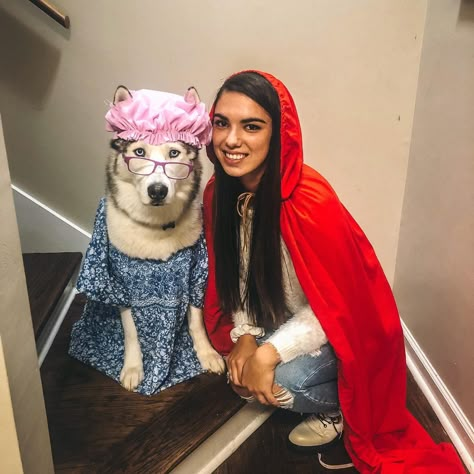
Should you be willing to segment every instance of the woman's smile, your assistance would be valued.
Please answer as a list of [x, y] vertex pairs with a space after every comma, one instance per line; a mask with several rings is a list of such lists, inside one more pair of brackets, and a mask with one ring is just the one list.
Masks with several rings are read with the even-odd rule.
[[249, 154], [239, 153], [233, 153], [224, 151], [225, 157], [230, 160], [235, 162], [240, 161], [245, 158]]

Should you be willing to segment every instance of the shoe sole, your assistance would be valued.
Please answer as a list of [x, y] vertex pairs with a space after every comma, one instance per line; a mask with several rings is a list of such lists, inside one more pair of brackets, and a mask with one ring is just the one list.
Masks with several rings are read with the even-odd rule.
[[312, 454], [323, 453], [339, 442], [342, 438], [342, 435], [338, 435], [331, 441], [322, 445], [308, 446], [295, 445], [287, 438], [287, 443], [291, 449], [300, 453], [305, 454]]

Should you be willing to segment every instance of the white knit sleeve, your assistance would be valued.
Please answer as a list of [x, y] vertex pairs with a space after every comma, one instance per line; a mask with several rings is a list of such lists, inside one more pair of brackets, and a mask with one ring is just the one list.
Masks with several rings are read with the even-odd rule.
[[245, 334], [248, 334], [258, 338], [265, 336], [265, 332], [264, 328], [255, 326], [250, 320], [246, 312], [239, 310], [233, 314], [234, 328], [230, 331], [230, 335], [232, 342], [236, 343], [239, 338]]
[[251, 321], [251, 319], [246, 312], [242, 310], [237, 310], [239, 311], [234, 312], [232, 316], [234, 324], [234, 328], [235, 327], [245, 324], [247, 324], [254, 325]]
[[326, 335], [310, 306], [306, 304], [299, 309], [290, 319], [276, 330], [266, 341], [272, 344], [279, 354], [282, 362], [285, 363], [301, 355], [308, 354], [316, 354], [320, 351], [321, 346], [328, 342]]

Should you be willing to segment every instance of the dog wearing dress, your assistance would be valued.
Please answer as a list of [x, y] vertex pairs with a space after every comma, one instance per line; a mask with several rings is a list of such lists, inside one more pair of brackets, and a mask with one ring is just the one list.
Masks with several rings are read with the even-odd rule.
[[211, 134], [209, 117], [194, 88], [190, 88], [184, 96], [149, 90], [131, 91], [120, 85], [115, 92], [114, 101], [106, 115], [107, 129], [115, 133], [106, 167], [106, 193], [97, 210], [93, 235], [79, 276], [77, 288], [89, 297], [82, 316], [73, 328], [69, 353], [74, 357], [118, 381], [128, 390], [150, 395], [205, 371], [223, 373], [225, 366], [223, 359], [211, 346], [203, 324], [202, 307], [207, 276], [207, 257], [202, 229], [201, 207], [198, 196], [202, 170], [198, 152], [200, 147], [209, 143]]

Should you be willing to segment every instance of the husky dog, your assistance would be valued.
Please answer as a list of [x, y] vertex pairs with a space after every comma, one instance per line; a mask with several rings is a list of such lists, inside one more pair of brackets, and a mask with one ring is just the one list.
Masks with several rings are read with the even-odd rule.
[[[106, 296], [98, 297], [100, 307], [88, 308], [73, 331], [70, 351], [72, 355], [117, 379], [117, 371], [96, 360], [110, 357], [95, 349], [91, 352], [91, 326], [105, 326], [104, 320], [112, 320], [114, 315], [104, 314], [104, 304], [115, 304], [115, 321], [120, 316], [123, 332], [123, 364], [118, 379], [127, 390], [135, 391], [146, 377], [154, 379], [140, 392], [151, 394], [196, 374], [196, 364], [179, 358], [192, 358], [186, 339], [186, 322], [179, 319], [183, 301], [188, 299], [186, 317], [193, 346], [202, 369], [217, 373], [223, 373], [225, 366], [223, 359], [210, 345], [203, 322], [202, 310], [193, 305], [193, 299], [186, 294], [186, 285], [199, 281], [201, 294], [206, 280], [207, 260], [202, 234], [201, 206], [197, 199], [202, 171], [197, 144], [191, 143], [198, 132], [194, 128], [184, 140], [162, 141], [182, 136], [182, 129], [168, 133], [167, 127], [185, 112], [172, 110], [168, 125], [157, 124], [160, 139], [155, 139], [139, 128], [137, 117], [140, 112], [128, 112], [134, 121], [124, 139], [119, 132], [111, 142], [111, 150], [106, 167], [106, 194], [101, 211], [96, 218], [95, 234], [101, 218], [107, 234], [95, 239], [105, 244], [115, 263], [93, 260], [106, 252], [89, 248], [80, 278], [82, 291], [94, 299], [97, 283], [92, 290], [89, 283], [103, 269], [110, 274], [120, 272], [118, 289], [109, 281], [100, 288], [102, 293], [107, 284]], [[132, 107], [134, 92], [120, 85], [115, 92], [113, 105], [127, 107]], [[183, 101], [193, 107], [201, 104], [195, 88], [190, 88]], [[107, 346], [118, 337], [107, 325], [109, 333], [99, 344]], [[152, 338], [161, 338], [163, 331], [168, 335], [163, 347], [155, 346]], [[204, 263], [197, 264], [193, 253], [187, 250], [196, 248]], [[168, 370], [176, 374], [168, 380], [157, 373]], [[140, 335], [135, 324], [140, 320], [147, 336]], [[184, 266], [202, 266], [198, 278], [194, 269], [180, 268]], [[132, 295], [130, 306], [117, 294]], [[143, 361], [150, 353], [153, 360], [145, 369]], [[140, 340], [148, 337], [147, 348], [141, 347]], [[144, 265], [146, 270], [136, 270], [134, 265]], [[167, 311], [176, 320], [166, 321]], [[143, 302], [135, 295], [144, 293]], [[138, 105], [145, 108], [148, 103], [142, 102]], [[188, 131], [190, 125], [186, 123], [183, 130]], [[128, 127], [120, 125], [116, 132]], [[135, 288], [123, 288], [124, 283]], [[161, 288], [159, 294], [155, 294], [155, 288]], [[88, 318], [95, 323], [85, 323]], [[88, 258], [93, 262], [87, 267]], [[156, 267], [147, 268], [156, 262]]]

